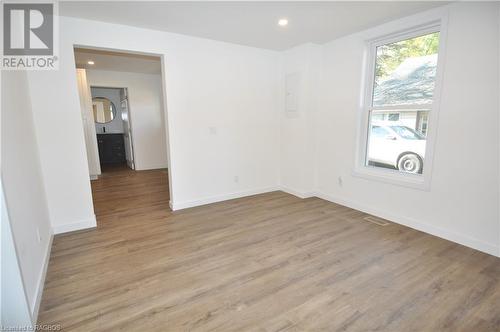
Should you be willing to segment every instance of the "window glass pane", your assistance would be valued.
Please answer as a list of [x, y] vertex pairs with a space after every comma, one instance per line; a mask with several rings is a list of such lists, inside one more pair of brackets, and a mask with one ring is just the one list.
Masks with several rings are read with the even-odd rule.
[[372, 126], [372, 133], [371, 131], [372, 136], [380, 138], [384, 137], [390, 134], [389, 133], [386, 129], [382, 128], [384, 127], [377, 126], [373, 125], [375, 126]]
[[417, 131], [406, 126], [400, 125], [391, 125], [390, 128], [398, 135], [404, 139], [409, 140], [420, 140], [425, 139], [425, 137], [419, 133]]
[[434, 88], [438, 54], [439, 38], [439, 32], [384, 45], [377, 47], [376, 54], [375, 77], [373, 96], [373, 106], [377, 107], [384, 106], [427, 104], [432, 102]]
[[[420, 130], [424, 127], [427, 132], [427, 122], [429, 110], [410, 110], [386, 111], [375, 110], [371, 113], [370, 120], [366, 164], [373, 166], [380, 167], [412, 173], [421, 174], [424, 167], [426, 144], [426, 134]], [[398, 114], [398, 120], [390, 120], [390, 114]], [[387, 119], [382, 121], [378, 119]]]
[[385, 114], [378, 114], [374, 113], [376, 114], [372, 114], [372, 120], [381, 121], [385, 120]]
[[417, 117], [417, 130], [425, 136], [427, 135], [428, 116], [428, 112], [426, 111], [419, 111]]
[[388, 114], [388, 120], [391, 121], [398, 121], [400, 116], [400, 114], [398, 113], [392, 113]]

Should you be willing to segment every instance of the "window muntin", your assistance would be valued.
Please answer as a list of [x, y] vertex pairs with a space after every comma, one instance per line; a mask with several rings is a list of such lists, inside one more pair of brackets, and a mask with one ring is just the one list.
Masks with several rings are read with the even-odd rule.
[[[439, 42], [439, 32], [431, 32], [389, 43], [376, 45], [373, 50], [374, 62], [373, 84], [370, 94], [371, 99], [368, 104], [368, 130], [365, 160], [365, 165], [396, 170], [407, 173], [422, 174], [424, 167], [429, 114], [432, 107], [436, 77]], [[375, 134], [375, 127], [377, 131], [385, 130], [390, 133], [382, 136]]]

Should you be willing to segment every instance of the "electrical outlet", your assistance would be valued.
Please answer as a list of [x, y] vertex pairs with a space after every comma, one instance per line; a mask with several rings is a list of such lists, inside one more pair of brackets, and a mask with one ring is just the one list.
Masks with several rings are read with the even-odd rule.
[[234, 179], [233, 179], [235, 183], [239, 183], [239, 176], [235, 175], [237, 176], [234, 176]]
[[210, 127], [209, 128], [209, 133], [212, 135], [216, 135], [217, 133], [217, 128], [212, 126]]
[[339, 176], [338, 179], [338, 184], [341, 188], [343, 185], [343, 180], [341, 176]]

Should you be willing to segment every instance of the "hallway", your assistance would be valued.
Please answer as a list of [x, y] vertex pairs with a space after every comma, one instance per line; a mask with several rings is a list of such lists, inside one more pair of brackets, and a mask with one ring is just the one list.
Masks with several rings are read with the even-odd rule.
[[168, 174], [166, 169], [160, 170], [156, 170], [136, 171], [132, 170], [125, 165], [102, 166], [102, 174], [98, 180], [91, 181], [94, 206], [98, 227], [102, 226], [106, 223], [113, 219], [122, 217], [124, 212], [127, 214], [131, 211], [169, 211], [169, 195]]

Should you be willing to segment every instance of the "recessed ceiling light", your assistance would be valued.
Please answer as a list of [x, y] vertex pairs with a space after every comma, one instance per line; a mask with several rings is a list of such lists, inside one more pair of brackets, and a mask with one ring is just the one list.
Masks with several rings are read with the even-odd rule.
[[283, 26], [289, 25], [288, 24], [288, 20], [285, 18], [283, 18], [278, 21], [278, 25]]
[[93, 60], [92, 62], [91, 60], [87, 62], [89, 65], [94, 65], [95, 64]]

